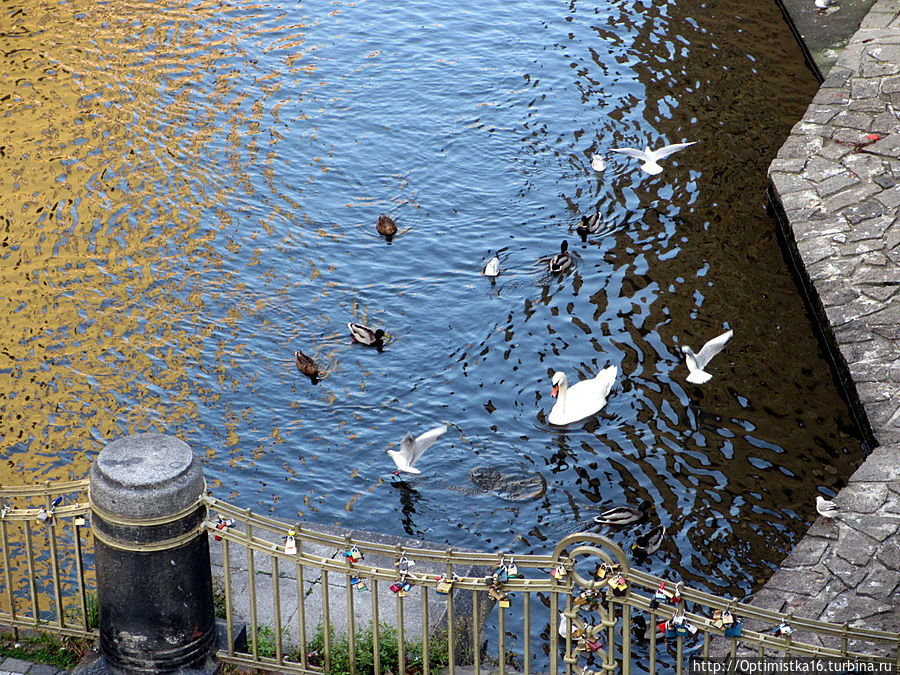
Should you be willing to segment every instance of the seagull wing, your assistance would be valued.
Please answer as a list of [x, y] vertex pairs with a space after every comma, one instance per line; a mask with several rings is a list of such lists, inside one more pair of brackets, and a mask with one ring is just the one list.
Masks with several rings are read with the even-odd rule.
[[729, 341], [733, 334], [733, 330], [729, 330], [721, 335], [708, 341], [695, 356], [696, 365], [699, 369], [703, 370], [712, 358], [724, 349], [725, 344]]
[[409, 447], [409, 464], [413, 465], [429, 447], [447, 432], [448, 428], [445, 424], [425, 432], [413, 440], [409, 432], [401, 444], [404, 452], [407, 453], [407, 447]]
[[[687, 143], [680, 143], [668, 145], [653, 151], [649, 152], [649, 159], [652, 161], [658, 161], [697, 142], [689, 142]], [[644, 153], [641, 154], [645, 156]]]
[[643, 161], [647, 161], [649, 158], [648, 154], [644, 151], [639, 150], [630, 148], [623, 148], [621, 149], [615, 148], [610, 151], [615, 152]]

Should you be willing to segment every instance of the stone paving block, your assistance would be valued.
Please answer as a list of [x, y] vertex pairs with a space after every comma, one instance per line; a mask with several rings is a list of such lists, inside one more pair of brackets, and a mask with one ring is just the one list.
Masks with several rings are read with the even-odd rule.
[[61, 671], [57, 668], [53, 666], [45, 664], [32, 664], [27, 671], [27, 675], [58, 675]]
[[845, 171], [841, 171], [819, 183], [816, 189], [817, 193], [822, 197], [826, 197], [830, 195], [857, 184], [861, 181], [856, 175]]
[[845, 213], [845, 217], [852, 222], [883, 214], [883, 207], [877, 202], [871, 205], [873, 201], [866, 199], [882, 190], [879, 186], [869, 183], [862, 183], [831, 196], [825, 205], [827, 213], [835, 213], [847, 208], [849, 213], [853, 214], [853, 219]]
[[839, 492], [840, 509], [859, 514], [871, 514], [883, 506], [887, 500], [889, 491], [886, 485], [880, 482], [875, 483], [858, 481], [849, 484]]
[[894, 211], [900, 207], [900, 186], [895, 186], [890, 189], [884, 190], [876, 195], [876, 199], [888, 210]]
[[0, 670], [16, 673], [26, 673], [28, 669], [32, 664], [29, 662], [11, 657], [6, 657], [0, 664]]

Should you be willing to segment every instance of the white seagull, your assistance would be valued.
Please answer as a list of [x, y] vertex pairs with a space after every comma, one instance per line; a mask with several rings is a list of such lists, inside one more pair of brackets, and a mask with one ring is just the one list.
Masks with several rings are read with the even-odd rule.
[[495, 277], [499, 275], [500, 267], [500, 261], [498, 255], [494, 253], [494, 256], [488, 261], [483, 270], [483, 275], [489, 277]]
[[687, 143], [678, 143], [665, 146], [657, 150], [651, 151], [648, 145], [643, 151], [631, 148], [611, 149], [612, 152], [616, 152], [643, 161], [641, 169], [651, 175], [657, 175], [663, 171], [663, 167], [656, 163], [660, 160], [697, 142], [689, 142]]
[[827, 500], [820, 495], [816, 495], [816, 509], [819, 514], [824, 517], [830, 519], [837, 517], [840, 513], [840, 509], [833, 501]]
[[593, 154], [591, 160], [591, 168], [598, 172], [602, 172], [606, 167], [606, 163], [603, 157], [597, 154]]
[[729, 330], [721, 335], [708, 341], [698, 353], [694, 353], [692, 349], [686, 345], [681, 348], [685, 355], [686, 363], [690, 372], [686, 379], [689, 382], [696, 384], [702, 384], [709, 381], [713, 376], [703, 370], [712, 358], [724, 349], [725, 345], [733, 334], [733, 330]]
[[402, 440], [400, 450], [390, 450], [386, 451], [392, 458], [397, 468], [393, 473], [397, 476], [402, 472], [420, 475], [421, 471], [413, 466], [425, 451], [436, 441], [449, 430], [445, 424], [430, 430], [415, 438], [408, 432]]

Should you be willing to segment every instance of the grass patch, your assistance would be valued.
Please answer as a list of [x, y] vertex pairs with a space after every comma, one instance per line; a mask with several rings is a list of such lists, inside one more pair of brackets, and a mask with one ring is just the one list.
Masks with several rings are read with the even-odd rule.
[[12, 657], [30, 662], [48, 664], [64, 670], [71, 670], [76, 665], [91, 646], [93, 641], [68, 637], [58, 637], [54, 635], [38, 633], [32, 636], [22, 637], [17, 641], [12, 633], [5, 633], [0, 636], [0, 658]]
[[[381, 672], [399, 673], [399, 646], [398, 631], [392, 626], [382, 623], [379, 627], [379, 650]], [[356, 673], [363, 675], [374, 674], [374, 631], [370, 623], [368, 627], [358, 630], [355, 636], [355, 661]], [[350, 642], [347, 635], [335, 636], [334, 628], [329, 626], [330, 656], [330, 664], [329, 675], [350, 675]], [[445, 667], [449, 662], [446, 634], [436, 634], [429, 639], [428, 659], [430, 668], [434, 673]], [[423, 672], [423, 651], [421, 642], [406, 642], [404, 646], [405, 670], [409, 675], [414, 675]], [[311, 665], [324, 668], [325, 634], [323, 626], [319, 624], [315, 635], [308, 645], [308, 657]]]

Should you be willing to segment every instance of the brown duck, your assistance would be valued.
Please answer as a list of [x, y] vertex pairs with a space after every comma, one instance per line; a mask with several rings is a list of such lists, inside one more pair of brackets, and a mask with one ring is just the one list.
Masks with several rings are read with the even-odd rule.
[[376, 228], [378, 232], [386, 237], [388, 241], [397, 233], [398, 229], [394, 220], [385, 214], [380, 214], [376, 224]]
[[306, 355], [301, 351], [295, 351], [295, 361], [298, 369], [312, 380], [313, 384], [317, 383], [319, 376], [319, 369], [316, 363], [310, 356]]

